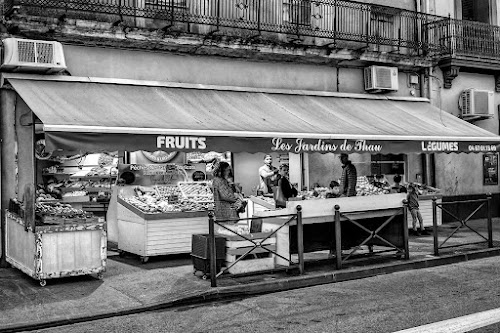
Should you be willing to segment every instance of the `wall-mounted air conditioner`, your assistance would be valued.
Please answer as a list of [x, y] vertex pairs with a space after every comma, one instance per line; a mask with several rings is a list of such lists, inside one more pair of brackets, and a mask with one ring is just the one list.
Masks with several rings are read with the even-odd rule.
[[398, 90], [398, 70], [396, 67], [374, 66], [369, 66], [364, 69], [364, 82], [365, 90], [371, 92], [390, 91], [394, 91]]
[[61, 43], [53, 41], [47, 41], [11, 38], [7, 38], [3, 40], [3, 53], [2, 62], [0, 66], [0, 70], [7, 71], [17, 71], [39, 73], [55, 73], [60, 72], [66, 69], [66, 65], [63, 50]]
[[489, 117], [493, 116], [494, 112], [494, 92], [486, 90], [479, 90], [471, 88], [463, 91], [460, 96], [459, 102], [459, 106], [461, 110], [461, 115], [466, 118], [472, 116], [478, 116]]

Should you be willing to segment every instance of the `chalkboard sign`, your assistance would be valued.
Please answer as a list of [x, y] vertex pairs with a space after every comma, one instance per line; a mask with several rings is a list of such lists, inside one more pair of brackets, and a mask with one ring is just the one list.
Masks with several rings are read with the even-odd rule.
[[485, 153], [483, 156], [483, 185], [498, 185], [498, 153]]

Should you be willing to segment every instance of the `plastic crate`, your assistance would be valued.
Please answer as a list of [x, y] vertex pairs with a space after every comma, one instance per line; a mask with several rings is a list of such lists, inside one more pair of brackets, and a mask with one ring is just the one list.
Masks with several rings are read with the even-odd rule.
[[[192, 248], [191, 255], [203, 259], [210, 259], [209, 238], [209, 234], [192, 234]], [[216, 245], [216, 260], [220, 259], [225, 260], [226, 248], [225, 250], [226, 242], [225, 237], [217, 236], [215, 237]]]

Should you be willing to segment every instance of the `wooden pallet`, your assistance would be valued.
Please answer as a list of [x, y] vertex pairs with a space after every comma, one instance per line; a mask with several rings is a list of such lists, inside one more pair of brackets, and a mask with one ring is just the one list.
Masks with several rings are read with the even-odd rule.
[[[235, 264], [227, 270], [231, 274], [240, 274], [261, 271], [275, 269], [275, 255], [260, 247], [255, 248], [246, 256], [241, 260], [235, 263], [237, 259], [241, 258], [246, 252], [253, 248], [254, 244], [240, 236], [226, 236], [226, 267], [230, 267], [234, 262]], [[276, 237], [272, 237], [263, 241], [262, 245], [271, 250], [276, 251]], [[253, 233], [246, 236], [259, 243], [270, 234], [268, 233]]]

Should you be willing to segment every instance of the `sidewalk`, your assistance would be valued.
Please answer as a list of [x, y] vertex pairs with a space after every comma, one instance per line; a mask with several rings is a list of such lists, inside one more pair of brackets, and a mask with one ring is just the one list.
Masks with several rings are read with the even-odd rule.
[[[453, 263], [490, 256], [500, 256], [500, 219], [493, 219], [494, 248], [488, 248], [486, 243], [440, 250], [440, 257], [433, 256], [433, 236], [410, 236], [410, 260], [402, 260], [386, 255], [378, 255], [370, 260], [359, 260], [349, 264], [342, 270], [335, 270], [333, 259], [327, 259], [327, 253], [319, 253], [308, 255], [304, 275], [282, 272], [271, 274], [263, 274], [240, 277], [225, 277], [217, 280], [218, 288], [210, 288], [210, 280], [203, 280], [193, 274], [193, 266], [189, 255], [178, 255], [151, 257], [148, 263], [142, 264], [138, 258], [132, 255], [121, 258], [111, 248], [108, 252], [108, 265], [102, 281], [92, 276], [77, 277], [47, 280], [46, 287], [40, 287], [38, 282], [14, 268], [0, 269], [0, 332], [13, 332], [53, 326], [165, 308], [181, 305], [233, 298], [240, 298], [248, 295], [280, 291], [309, 286], [343, 281], [404, 270], [423, 268]], [[461, 228], [455, 236], [448, 241], [447, 245], [482, 241], [477, 234], [466, 228]], [[486, 220], [476, 220], [467, 223], [482, 234], [487, 235]], [[456, 224], [445, 224], [439, 228], [440, 244], [453, 229]]]

